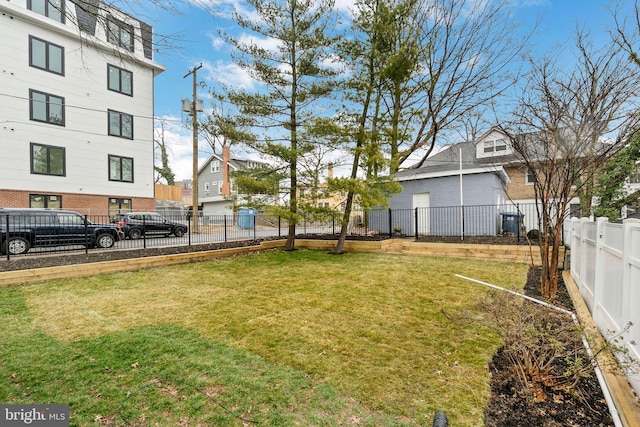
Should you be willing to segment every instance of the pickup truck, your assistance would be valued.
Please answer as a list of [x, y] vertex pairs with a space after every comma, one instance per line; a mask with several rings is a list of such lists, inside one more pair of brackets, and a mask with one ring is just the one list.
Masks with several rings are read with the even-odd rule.
[[97, 224], [87, 220], [81, 215], [72, 211], [40, 209], [0, 208], [0, 247], [2, 254], [19, 255], [27, 253], [31, 248], [81, 245], [90, 248], [109, 248], [124, 237], [119, 226], [112, 224]]

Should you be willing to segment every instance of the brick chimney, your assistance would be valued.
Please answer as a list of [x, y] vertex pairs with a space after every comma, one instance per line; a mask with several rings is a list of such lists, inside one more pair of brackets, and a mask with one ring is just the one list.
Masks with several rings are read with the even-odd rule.
[[231, 190], [229, 174], [230, 147], [227, 145], [222, 146], [222, 168], [223, 180], [221, 192], [223, 196], [228, 196], [231, 194]]
[[332, 179], [333, 177], [333, 163], [329, 163], [328, 166], [327, 175], [327, 179]]

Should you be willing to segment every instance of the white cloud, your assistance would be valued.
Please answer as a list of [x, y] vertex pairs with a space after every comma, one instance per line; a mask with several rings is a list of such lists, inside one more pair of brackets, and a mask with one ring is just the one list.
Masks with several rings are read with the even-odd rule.
[[222, 38], [216, 35], [209, 35], [209, 36], [211, 40], [211, 45], [216, 51], [220, 51], [226, 43], [225, 42]]
[[222, 82], [226, 85], [241, 89], [250, 90], [254, 89], [257, 83], [247, 72], [236, 64], [219, 60], [214, 63], [208, 62], [203, 62], [203, 69], [206, 75], [206, 79], [209, 81], [215, 81]]
[[241, 35], [236, 39], [243, 45], [254, 46], [269, 51], [277, 51], [281, 45], [281, 41], [274, 38], [260, 38], [254, 35], [245, 33]]
[[355, 1], [353, 0], [336, 0], [335, 3], [335, 7], [338, 11], [343, 12], [348, 12], [350, 15], [353, 10], [354, 10], [355, 6]]
[[[192, 163], [193, 155], [193, 141], [191, 128], [187, 128], [184, 121], [187, 117], [164, 116], [156, 120], [155, 134], [157, 139], [161, 138], [162, 132], [160, 121], [164, 121], [164, 140], [167, 151], [169, 166], [174, 173], [176, 180], [192, 179], [193, 169]], [[199, 165], [209, 156], [204, 152], [203, 142], [199, 142]], [[160, 153], [156, 147], [156, 165], [160, 165]]]

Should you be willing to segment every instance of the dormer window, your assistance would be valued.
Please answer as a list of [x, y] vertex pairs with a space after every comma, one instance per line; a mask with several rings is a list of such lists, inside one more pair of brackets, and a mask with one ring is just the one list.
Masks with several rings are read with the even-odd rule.
[[501, 137], [501, 135], [493, 135], [488, 138], [479, 142], [476, 146], [476, 154], [477, 158], [483, 158], [490, 157], [507, 155], [513, 153], [505, 138]]
[[119, 22], [112, 20], [107, 20], [107, 38], [108, 42], [115, 45], [123, 48], [133, 52], [134, 50], [133, 27], [129, 25]]
[[484, 142], [484, 153], [497, 153], [504, 152], [507, 150], [507, 146], [505, 140], [503, 139], [499, 139], [495, 140], [489, 140]]

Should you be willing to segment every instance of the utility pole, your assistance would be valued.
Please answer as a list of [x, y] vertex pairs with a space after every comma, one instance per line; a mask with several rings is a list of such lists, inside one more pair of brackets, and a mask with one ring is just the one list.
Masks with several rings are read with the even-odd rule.
[[197, 101], [196, 92], [197, 82], [196, 73], [198, 69], [202, 68], [202, 63], [188, 72], [183, 78], [193, 75], [193, 84], [191, 109], [193, 132], [193, 166], [192, 189], [192, 214], [193, 222], [192, 233], [198, 233], [198, 184], [198, 132], [197, 109]]

